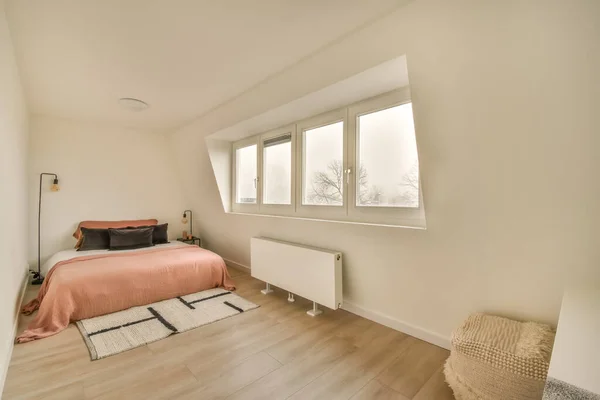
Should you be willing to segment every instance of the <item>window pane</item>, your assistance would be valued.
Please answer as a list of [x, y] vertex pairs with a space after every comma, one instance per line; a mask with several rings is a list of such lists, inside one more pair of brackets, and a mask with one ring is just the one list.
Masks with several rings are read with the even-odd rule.
[[417, 151], [411, 102], [383, 110], [363, 115], [358, 118], [358, 160], [359, 170], [356, 175], [358, 192], [356, 202], [358, 206], [399, 207], [419, 208], [419, 171]]
[[303, 197], [302, 201], [304, 205], [328, 205], [339, 206], [343, 205], [343, 185], [344, 181], [343, 160], [343, 121], [309, 130], [303, 132]]
[[289, 141], [269, 146], [264, 148], [264, 181], [263, 204], [283, 204], [287, 205], [291, 204], [291, 140]]
[[257, 145], [252, 145], [247, 147], [236, 149], [236, 203], [249, 203], [256, 204], [256, 195], [257, 159]]

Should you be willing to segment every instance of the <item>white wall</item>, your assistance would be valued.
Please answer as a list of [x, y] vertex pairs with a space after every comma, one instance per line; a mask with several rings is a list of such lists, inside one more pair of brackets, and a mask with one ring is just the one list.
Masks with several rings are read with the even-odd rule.
[[28, 240], [27, 209], [28, 188], [26, 183], [27, 169], [27, 147], [28, 139], [27, 112], [22, 92], [18, 70], [14, 59], [12, 43], [4, 12], [4, 3], [0, 0], [0, 186], [0, 267], [0, 398], [12, 347], [14, 329], [23, 281], [28, 268], [26, 254], [26, 244]]
[[223, 209], [228, 212], [231, 211], [231, 185], [232, 157], [232, 146], [231, 142], [221, 140], [207, 139], [206, 142], [207, 151], [211, 160], [211, 164], [223, 206]]
[[[565, 283], [600, 280], [600, 251], [596, 229], [600, 221], [600, 159], [598, 155], [600, 118], [600, 2], [594, 0], [482, 1], [418, 0], [317, 53], [172, 134], [172, 145], [180, 173], [206, 243], [225, 257], [248, 265], [251, 236], [260, 235], [344, 251], [344, 289], [346, 301], [422, 329], [444, 340], [469, 312], [486, 311], [555, 324]], [[428, 225], [427, 231], [224, 214], [203, 137], [402, 54], [407, 54]]]
[[[42, 260], [59, 250], [71, 248], [75, 245], [75, 240], [71, 235], [81, 220], [108, 220], [156, 218], [161, 222], [168, 222], [170, 238], [180, 237], [184, 226], [181, 222], [183, 210], [187, 208], [171, 152], [167, 151], [168, 141], [164, 135], [152, 132], [81, 123], [73, 121], [36, 116], [31, 119], [31, 131], [29, 188], [31, 195], [29, 205], [29, 221], [30, 231], [37, 235], [39, 176], [41, 172], [58, 173], [61, 190], [57, 192], [50, 192], [52, 177], [45, 177], [42, 190]], [[29, 241], [29, 261], [35, 267], [37, 256], [37, 236]]]

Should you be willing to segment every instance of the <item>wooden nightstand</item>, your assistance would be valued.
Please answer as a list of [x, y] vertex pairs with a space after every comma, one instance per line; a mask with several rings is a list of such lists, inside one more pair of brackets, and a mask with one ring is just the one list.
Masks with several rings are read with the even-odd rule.
[[198, 247], [202, 247], [202, 239], [199, 237], [193, 236], [191, 239], [177, 238], [177, 241], [183, 242], [189, 244], [194, 244], [200, 246]]

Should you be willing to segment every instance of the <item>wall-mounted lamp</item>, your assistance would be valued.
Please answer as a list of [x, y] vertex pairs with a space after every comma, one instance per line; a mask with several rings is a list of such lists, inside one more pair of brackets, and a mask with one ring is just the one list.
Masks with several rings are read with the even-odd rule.
[[[191, 210], [186, 210], [183, 212], [183, 216], [181, 221], [183, 224], [187, 224], [188, 222], [187, 212], [189, 214], [190, 230], [189, 235], [193, 237], [193, 215]], [[188, 238], [183, 238], [186, 239]]]
[[49, 175], [54, 177], [53, 182], [50, 188], [51, 192], [56, 192], [60, 190], [58, 176], [54, 173], [41, 173], [39, 180], [39, 186], [38, 209], [38, 250], [37, 271], [34, 275], [34, 278], [32, 282], [33, 285], [38, 285], [43, 283], [44, 279], [41, 275], [41, 265], [40, 261], [41, 257], [40, 255], [41, 249], [41, 217], [42, 183], [42, 179], [44, 175]]

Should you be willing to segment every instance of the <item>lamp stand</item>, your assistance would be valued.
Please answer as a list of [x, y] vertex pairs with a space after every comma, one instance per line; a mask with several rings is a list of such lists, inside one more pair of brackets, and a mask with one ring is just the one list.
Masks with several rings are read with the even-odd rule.
[[40, 285], [44, 282], [44, 278], [41, 274], [41, 238], [41, 210], [42, 188], [42, 179], [44, 175], [54, 176], [54, 185], [56, 185], [58, 181], [57, 174], [51, 173], [41, 173], [39, 180], [39, 186], [38, 209], [38, 249], [37, 268], [37, 272], [34, 273], [34, 278], [31, 283], [33, 285]]
[[183, 214], [185, 218], [187, 212], [189, 212], [190, 216], [190, 234], [193, 238], [193, 214], [191, 210], [185, 210]]

